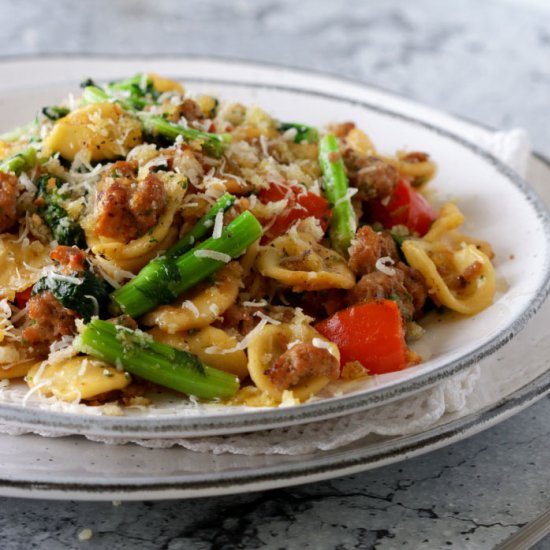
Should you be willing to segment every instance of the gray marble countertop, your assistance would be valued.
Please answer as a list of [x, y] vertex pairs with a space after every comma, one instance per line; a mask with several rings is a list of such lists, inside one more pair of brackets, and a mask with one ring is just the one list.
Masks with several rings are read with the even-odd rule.
[[[536, 149], [550, 156], [550, 4], [544, 0], [456, 0], [450, 3], [433, 0], [399, 1], [354, 0], [345, 2], [276, 0], [189, 0], [185, 3], [174, 0], [96, 0], [76, 3], [69, 0], [22, 2], [0, 0], [0, 56], [14, 56], [73, 53], [120, 54], [203, 54], [273, 62], [326, 71], [362, 80], [442, 109], [503, 129], [518, 126], [527, 128]], [[475, 437], [417, 458], [360, 475], [288, 489], [237, 496], [191, 500], [113, 504], [0, 499], [0, 547], [4, 549], [125, 548], [155, 549], [254, 548], [492, 548], [550, 506], [550, 398], [545, 398], [525, 412]], [[80, 542], [77, 535], [86, 527], [93, 531], [92, 539]], [[537, 548], [550, 548], [548, 540]]]

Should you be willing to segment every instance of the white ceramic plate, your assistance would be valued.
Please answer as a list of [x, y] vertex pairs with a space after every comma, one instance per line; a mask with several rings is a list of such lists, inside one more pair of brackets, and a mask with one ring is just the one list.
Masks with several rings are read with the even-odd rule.
[[89, 76], [99, 79], [119, 78], [141, 71], [154, 71], [182, 81], [197, 92], [211, 92], [224, 99], [260, 104], [281, 120], [297, 120], [319, 126], [332, 121], [352, 120], [367, 131], [381, 151], [390, 152], [404, 148], [428, 150], [439, 165], [438, 175], [431, 185], [440, 201], [455, 197], [468, 220], [464, 231], [491, 242], [496, 252], [496, 268], [501, 290], [493, 306], [472, 318], [449, 318], [432, 326], [424, 343], [430, 342], [431, 358], [415, 368], [374, 378], [359, 389], [348, 394], [290, 408], [249, 410], [208, 407], [190, 407], [183, 399], [145, 412], [135, 412], [123, 417], [99, 416], [94, 408], [76, 407], [70, 412], [57, 410], [54, 404], [30, 401], [24, 408], [18, 400], [26, 392], [3, 392], [0, 408], [1, 422], [68, 433], [83, 433], [96, 436], [151, 437], [199, 436], [248, 431], [311, 421], [358, 411], [410, 394], [456, 373], [494, 352], [521, 329], [542, 303], [548, 291], [550, 274], [550, 224], [547, 210], [529, 186], [492, 156], [460, 137], [466, 125], [422, 107], [364, 86], [329, 77], [278, 67], [266, 67], [243, 63], [200, 59], [120, 60], [53, 59], [38, 61], [2, 62], [3, 81], [0, 85], [0, 132], [29, 120], [39, 108], [55, 101], [72, 91], [77, 92], [76, 85], [82, 77]]

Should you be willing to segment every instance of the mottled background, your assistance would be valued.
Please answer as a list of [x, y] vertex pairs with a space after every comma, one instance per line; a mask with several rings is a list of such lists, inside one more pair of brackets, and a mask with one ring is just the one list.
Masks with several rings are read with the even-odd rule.
[[[550, 0], [457, 0], [379, 0], [324, 1], [260, 0], [154, 0], [32, 1], [0, 0], [0, 57], [54, 54], [196, 54], [232, 57], [304, 67], [352, 77], [498, 128], [525, 127], [529, 132], [536, 149], [550, 155]], [[5, 549], [116, 548], [170, 549], [239, 548], [444, 548], [490, 548], [550, 506], [550, 400], [546, 398], [527, 411], [481, 435], [405, 463], [348, 478], [297, 488], [242, 496], [156, 503], [93, 504], [0, 499], [0, 547]], [[85, 526], [93, 529], [94, 537], [88, 542], [78, 542], [77, 535]]]

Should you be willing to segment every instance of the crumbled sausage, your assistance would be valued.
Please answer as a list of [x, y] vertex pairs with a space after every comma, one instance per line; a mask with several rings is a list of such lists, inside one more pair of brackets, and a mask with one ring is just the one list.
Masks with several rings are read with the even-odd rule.
[[398, 258], [396, 246], [391, 235], [381, 232], [375, 232], [370, 226], [366, 225], [358, 229], [355, 240], [353, 240], [349, 250], [349, 267], [355, 274], [359, 276], [367, 274], [375, 270], [377, 260], [383, 257], [391, 257], [395, 262]]
[[255, 314], [260, 312], [282, 322], [288, 323], [294, 318], [294, 308], [283, 306], [271, 306], [268, 308], [256, 306], [251, 307], [238, 304], [233, 304], [224, 312], [222, 321], [215, 325], [226, 330], [234, 329], [238, 331], [241, 335], [245, 335], [252, 331], [261, 320], [261, 317]]
[[351, 186], [356, 187], [359, 191], [357, 196], [364, 200], [369, 200], [375, 198], [382, 199], [389, 196], [399, 181], [400, 175], [396, 168], [379, 158], [372, 156], [365, 157], [356, 155], [348, 151], [345, 161]]
[[328, 130], [339, 138], [344, 138], [355, 128], [355, 124], [352, 122], [344, 122], [342, 123], [329, 125]]
[[417, 270], [407, 265], [402, 262], [398, 262], [395, 267], [396, 272], [399, 271], [403, 273], [403, 284], [412, 299], [413, 306], [415, 311], [415, 315], [421, 311], [424, 305], [428, 295], [428, 289], [425, 281], [421, 273]]
[[394, 274], [390, 275], [376, 271], [363, 275], [353, 288], [346, 293], [346, 302], [348, 306], [377, 299], [392, 299], [397, 302], [404, 320], [410, 320], [421, 311], [427, 297], [427, 290], [424, 280], [419, 272], [399, 261], [393, 268]]
[[171, 122], [177, 123], [183, 116], [189, 124], [204, 119], [205, 117], [198, 103], [192, 99], [187, 98], [180, 104], [174, 107], [166, 118]]
[[111, 174], [113, 177], [136, 178], [138, 171], [138, 161], [118, 161], [113, 164], [111, 170]]
[[429, 154], [424, 152], [414, 151], [415, 152], [410, 152], [404, 155], [401, 159], [406, 162], [414, 164], [429, 161]]
[[0, 232], [3, 232], [11, 228], [17, 220], [16, 204], [18, 192], [17, 185], [17, 177], [13, 174], [0, 172]]
[[300, 343], [293, 346], [282, 354], [266, 372], [274, 386], [280, 390], [285, 390], [297, 385], [300, 382], [310, 377], [317, 376], [323, 376], [334, 380], [338, 378], [340, 373], [339, 362], [327, 349], [314, 347], [311, 343]]
[[80, 272], [85, 270], [85, 264], [86, 256], [84, 252], [75, 246], [70, 247], [70, 246], [59, 245], [50, 252], [50, 258], [58, 262], [62, 266], [65, 273]]
[[136, 330], [139, 328], [138, 324], [130, 315], [123, 314], [109, 319], [106, 321], [117, 326], [120, 326], [134, 330]]
[[35, 348], [42, 351], [46, 351], [49, 345], [63, 336], [75, 333], [75, 325], [76, 313], [64, 307], [54, 296], [51, 291], [45, 291], [30, 297], [26, 305], [27, 309], [28, 324], [23, 331], [23, 339]]
[[295, 295], [297, 299], [296, 305], [303, 309], [304, 313], [319, 320], [332, 315], [342, 309], [345, 299], [345, 291], [342, 289], [327, 289], [329, 290], [301, 292]]
[[143, 235], [151, 228], [156, 225], [166, 205], [166, 192], [162, 181], [153, 173], [149, 173], [143, 181], [137, 182], [128, 177], [118, 177], [98, 196], [98, 216], [95, 230], [96, 234], [107, 237], [126, 243]]

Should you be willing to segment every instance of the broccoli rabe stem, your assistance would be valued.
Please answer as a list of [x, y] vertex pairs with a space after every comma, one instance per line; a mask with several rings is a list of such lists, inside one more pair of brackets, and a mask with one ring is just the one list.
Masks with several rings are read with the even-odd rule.
[[188, 252], [176, 258], [162, 257], [147, 264], [134, 279], [111, 294], [111, 298], [123, 312], [133, 317], [137, 317], [159, 305], [173, 302], [178, 296], [218, 270], [226, 264], [225, 260], [212, 258], [219, 252], [230, 259], [240, 256], [255, 241], [262, 235], [262, 226], [250, 212], [244, 211], [223, 230], [221, 237], [208, 239]]
[[32, 147], [28, 147], [15, 155], [0, 162], [0, 172], [10, 172], [18, 175], [32, 168], [36, 165], [37, 161], [36, 149]]
[[295, 143], [299, 143], [306, 142], [311, 144], [319, 142], [319, 134], [316, 128], [299, 123], [280, 123], [278, 130], [281, 132], [285, 132], [291, 129], [295, 129], [296, 133], [293, 140]]
[[149, 103], [138, 97], [131, 97], [120, 99], [115, 97], [106, 91], [94, 86], [89, 86], [84, 89], [82, 100], [87, 104], [110, 102], [115, 102], [138, 118], [143, 127], [144, 131], [154, 136], [164, 137], [174, 141], [180, 135], [186, 142], [198, 142], [207, 153], [217, 157], [221, 156], [226, 147], [231, 140], [231, 134], [216, 134], [185, 127], [168, 121], [160, 115], [155, 115], [141, 110]]
[[199, 221], [195, 224], [191, 230], [187, 233], [165, 253], [165, 257], [172, 258], [180, 256], [189, 250], [203, 238], [212, 228], [217, 214], [221, 211], [225, 211], [231, 207], [235, 200], [235, 197], [227, 193], [216, 201], [216, 202]]
[[330, 237], [332, 245], [336, 250], [345, 255], [355, 234], [357, 224], [355, 215], [348, 192], [349, 186], [343, 162], [336, 138], [333, 134], [327, 134], [319, 142], [319, 162], [323, 173], [324, 181], [323, 189], [325, 195], [333, 206], [330, 228]]
[[94, 319], [85, 326], [75, 344], [80, 351], [117, 366], [136, 376], [174, 390], [203, 399], [225, 398], [233, 396], [239, 388], [239, 381], [236, 376], [205, 365], [195, 356], [189, 353], [161, 343], [152, 339], [149, 335], [104, 321]]

